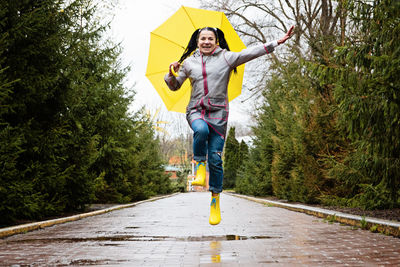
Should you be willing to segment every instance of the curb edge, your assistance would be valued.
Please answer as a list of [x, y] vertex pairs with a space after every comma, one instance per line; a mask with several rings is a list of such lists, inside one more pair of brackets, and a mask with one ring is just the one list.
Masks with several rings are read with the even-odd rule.
[[89, 217], [103, 214], [117, 210], [133, 207], [142, 203], [155, 201], [161, 199], [171, 197], [181, 193], [174, 193], [172, 194], [159, 196], [140, 201], [127, 204], [118, 205], [113, 207], [95, 211], [74, 215], [62, 218], [36, 222], [19, 225], [4, 228], [0, 228], [0, 238], [8, 237], [13, 235], [25, 233], [36, 230], [41, 229], [55, 225], [75, 221]]
[[344, 224], [358, 227], [362, 229], [370, 230], [372, 232], [376, 232], [396, 237], [400, 237], [400, 222], [386, 220], [369, 217], [364, 217], [320, 208], [316, 208], [303, 205], [299, 204], [293, 204], [283, 203], [276, 201], [269, 200], [248, 196], [235, 193], [228, 192], [224, 192], [224, 194], [249, 200], [258, 203], [270, 205], [275, 207], [284, 208], [289, 210], [303, 213], [317, 217], [327, 219]]

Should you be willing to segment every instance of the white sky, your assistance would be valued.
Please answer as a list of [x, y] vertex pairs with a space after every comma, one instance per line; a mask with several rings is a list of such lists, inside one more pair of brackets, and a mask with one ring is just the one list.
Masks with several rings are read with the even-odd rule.
[[[131, 66], [131, 70], [127, 77], [127, 87], [133, 87], [136, 92], [134, 103], [133, 110], [137, 110], [139, 106], [145, 105], [153, 114], [157, 108], [161, 107], [161, 112], [167, 114], [167, 117], [180, 117], [185, 120], [184, 115], [176, 115], [177, 113], [167, 111], [161, 99], [149, 81], [145, 76], [150, 40], [150, 32], [155, 29], [180, 8], [182, 5], [197, 8], [201, 5], [197, 0], [120, 0], [120, 5], [116, 8], [111, 30], [112, 37], [115, 42], [121, 42], [123, 49], [122, 58], [123, 64]], [[250, 120], [249, 109], [245, 104], [240, 104], [241, 97], [238, 97], [231, 102], [229, 121], [231, 123], [248, 125]], [[163, 119], [169, 119], [164, 116]]]

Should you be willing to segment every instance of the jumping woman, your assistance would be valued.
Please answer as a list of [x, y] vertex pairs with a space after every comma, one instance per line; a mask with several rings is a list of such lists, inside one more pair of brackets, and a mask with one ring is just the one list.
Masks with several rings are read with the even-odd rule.
[[170, 64], [169, 71], [164, 78], [170, 90], [177, 91], [188, 77], [192, 87], [190, 100], [186, 110], [186, 118], [193, 132], [193, 151], [196, 164], [196, 177], [191, 185], [206, 186], [206, 160], [209, 168], [209, 189], [212, 193], [209, 223], [213, 225], [219, 224], [221, 220], [219, 196], [222, 191], [223, 175], [222, 153], [226, 136], [229, 107], [227, 96], [227, 89], [231, 73], [236, 71], [236, 67], [256, 58], [273, 52], [276, 46], [284, 43], [291, 35], [294, 27], [292, 26], [283, 38], [279, 40], [245, 49], [240, 52], [231, 52], [222, 31], [217, 28], [207, 27], [196, 30], [192, 35], [187, 47], [179, 61]]

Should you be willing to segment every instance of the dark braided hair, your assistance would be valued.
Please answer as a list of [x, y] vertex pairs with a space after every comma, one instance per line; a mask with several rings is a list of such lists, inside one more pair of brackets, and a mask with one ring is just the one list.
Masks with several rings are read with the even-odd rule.
[[[226, 50], [230, 51], [229, 47], [225, 38], [223, 31], [218, 28], [209, 27], [205, 27], [200, 29], [195, 30], [191, 37], [189, 42], [184, 52], [179, 61], [179, 63], [181, 63], [188, 57], [197, 49], [197, 45], [200, 32], [204, 30], [211, 31], [213, 32], [216, 37], [216, 41], [222, 49], [226, 49]], [[233, 72], [237, 73], [237, 69], [235, 67]]]

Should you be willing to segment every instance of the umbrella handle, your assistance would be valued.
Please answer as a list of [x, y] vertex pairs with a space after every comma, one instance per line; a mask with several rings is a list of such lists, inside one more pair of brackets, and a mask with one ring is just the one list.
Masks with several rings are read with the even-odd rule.
[[178, 75], [175, 71], [173, 66], [171, 64], [170, 66], [170, 70], [173, 75], [173, 76], [178, 77]]

